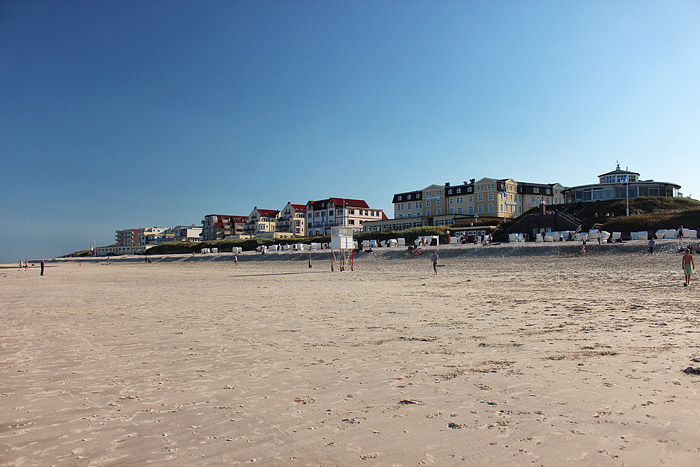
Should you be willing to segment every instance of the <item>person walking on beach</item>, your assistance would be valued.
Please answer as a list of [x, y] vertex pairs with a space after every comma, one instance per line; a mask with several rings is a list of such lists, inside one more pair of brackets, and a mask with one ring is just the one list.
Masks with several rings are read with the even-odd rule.
[[432, 253], [431, 259], [433, 266], [434, 271], [434, 275], [437, 275], [438, 273], [437, 271], [438, 255], [437, 251], [436, 251]]
[[686, 249], [684, 256], [682, 258], [682, 266], [684, 270], [684, 274], [685, 278], [684, 286], [687, 287], [690, 282], [690, 278], [694, 269], [694, 262], [692, 254], [690, 253], [690, 249]]
[[683, 237], [684, 235], [683, 231], [683, 227], [682, 224], [678, 230], [678, 236], [677, 234], [679, 241], [679, 245], [682, 244]]
[[585, 239], [583, 240], [582, 241], [582, 246], [581, 251], [582, 255], [585, 255], [586, 251], [586, 243]]
[[655, 243], [653, 238], [650, 238], [648, 243], [649, 251], [650, 254], [653, 254], [653, 250], [654, 250]]
[[44, 275], [45, 263], [44, 259], [42, 259], [41, 262], [41, 276], [43, 276]]

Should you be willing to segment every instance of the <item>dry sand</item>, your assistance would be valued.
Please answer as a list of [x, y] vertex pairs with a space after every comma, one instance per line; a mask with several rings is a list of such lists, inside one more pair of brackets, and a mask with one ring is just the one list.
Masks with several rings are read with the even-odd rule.
[[434, 277], [428, 255], [408, 259], [401, 250], [367, 252], [355, 261], [355, 271], [330, 273], [327, 254], [315, 254], [311, 270], [304, 255], [242, 255], [236, 267], [230, 255], [158, 258], [151, 265], [138, 258], [94, 262], [62, 261], [49, 263], [43, 278], [36, 266], [29, 272], [0, 268], [0, 464], [5, 465], [369, 465], [700, 465], [700, 377], [683, 373], [700, 354], [700, 280], [684, 289], [677, 242], [660, 242], [657, 255], [646, 255], [643, 241], [622, 245], [590, 245], [586, 257], [579, 256], [577, 246], [442, 247], [440, 275]]

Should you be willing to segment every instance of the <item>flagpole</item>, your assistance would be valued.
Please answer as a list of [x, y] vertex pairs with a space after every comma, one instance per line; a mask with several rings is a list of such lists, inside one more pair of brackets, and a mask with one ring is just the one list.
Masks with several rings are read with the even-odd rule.
[[[625, 178], [627, 183], [626, 184], [626, 216], [629, 217], [629, 174], [626, 174]], [[627, 172], [628, 171], [628, 167], [626, 167]]]

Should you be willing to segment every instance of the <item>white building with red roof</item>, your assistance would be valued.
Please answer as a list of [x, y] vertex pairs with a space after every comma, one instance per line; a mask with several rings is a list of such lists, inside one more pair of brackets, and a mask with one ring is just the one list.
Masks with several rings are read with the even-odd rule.
[[332, 227], [338, 226], [345, 227], [350, 227], [357, 231], [362, 230], [364, 221], [376, 221], [385, 218], [383, 210], [369, 207], [367, 201], [347, 198], [332, 197], [327, 199], [315, 201], [309, 201], [306, 205], [306, 232], [307, 236], [323, 235], [329, 235]]

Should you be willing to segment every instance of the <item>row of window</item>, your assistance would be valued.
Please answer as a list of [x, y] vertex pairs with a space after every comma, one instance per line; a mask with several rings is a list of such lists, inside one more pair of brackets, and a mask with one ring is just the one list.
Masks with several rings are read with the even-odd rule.
[[[361, 215], [371, 217], [380, 217], [380, 211], [376, 210], [348, 209], [348, 215], [355, 215], [357, 210], [357, 215]], [[310, 212], [307, 212], [307, 217], [311, 218], [313, 216], [317, 217], [315, 218], [325, 217], [327, 211], [314, 211], [314, 213]], [[334, 213], [338, 217], [342, 217], [343, 213], [343, 210], [339, 209]], [[331, 211], [329, 215], [332, 216], [333, 212]]]
[[[522, 206], [507, 205], [500, 204], [500, 212], [522, 214]], [[484, 205], [477, 205], [476, 210], [476, 213], [480, 214], [485, 212], [491, 214], [495, 213], [495, 205], [492, 203], [488, 203], [485, 208]], [[409, 212], [405, 214], [397, 214], [396, 218], [402, 218], [421, 217], [423, 216], [422, 212]], [[455, 209], [450, 207], [447, 211], [447, 214], [464, 214], [464, 211], [462, 207], [458, 207], [455, 213]], [[473, 215], [475, 212], [474, 206], [468, 206], [466, 214]], [[438, 216], [443, 215], [443, 211], [440, 207], [435, 210], [435, 215]], [[432, 216], [432, 209], [426, 209], [425, 216]]]

